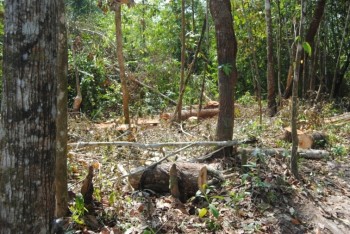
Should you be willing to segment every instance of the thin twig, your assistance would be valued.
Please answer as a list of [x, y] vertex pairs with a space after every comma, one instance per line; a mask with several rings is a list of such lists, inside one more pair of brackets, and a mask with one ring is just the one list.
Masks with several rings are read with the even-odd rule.
[[242, 143], [237, 141], [233, 140], [235, 141], [211, 141], [189, 142], [177, 142], [155, 143], [146, 143], [128, 142], [124, 141], [106, 142], [87, 142], [69, 143], [68, 146], [74, 147], [78, 148], [88, 146], [107, 146], [111, 145], [118, 146], [128, 146], [141, 148], [145, 149], [150, 148], [174, 147], [189, 146], [187, 145], [194, 146], [217, 146], [221, 147], [232, 146]]

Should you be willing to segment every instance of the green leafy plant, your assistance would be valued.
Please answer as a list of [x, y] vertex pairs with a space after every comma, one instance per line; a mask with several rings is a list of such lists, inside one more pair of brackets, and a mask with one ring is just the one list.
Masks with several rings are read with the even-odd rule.
[[247, 92], [238, 99], [237, 102], [238, 103], [245, 106], [250, 106], [256, 103], [255, 99], [256, 98], [252, 96], [248, 90]]
[[73, 205], [69, 206], [69, 210], [72, 212], [72, 216], [71, 216], [73, 221], [78, 224], [84, 224], [84, 220], [82, 218], [87, 211], [88, 213], [88, 211], [85, 207], [84, 203], [84, 199], [82, 195], [80, 194], [78, 194], [75, 199], [75, 201]]
[[[198, 210], [198, 215], [200, 218], [204, 218], [208, 213], [211, 213], [217, 220], [219, 217], [219, 212], [215, 205], [214, 206], [213, 201], [216, 199], [224, 199], [224, 197], [215, 195], [210, 195], [211, 190], [212, 192], [213, 187], [206, 185], [208, 184], [203, 184], [202, 187], [202, 191], [198, 190], [195, 197], [199, 197], [204, 198], [208, 205], [207, 207], [204, 207]], [[220, 229], [221, 226], [214, 220], [210, 218], [206, 220], [206, 225], [209, 230], [214, 231]]]
[[309, 56], [311, 57], [312, 53], [312, 49], [311, 46], [308, 42], [304, 42], [303, 41], [302, 46], [304, 50], [308, 55]]
[[233, 67], [231, 64], [223, 64], [218, 66], [219, 70], [222, 70], [226, 76], [229, 76], [231, 74]]
[[338, 145], [334, 147], [331, 150], [334, 156], [336, 156], [341, 157], [346, 156], [347, 152], [346, 148], [342, 145]]

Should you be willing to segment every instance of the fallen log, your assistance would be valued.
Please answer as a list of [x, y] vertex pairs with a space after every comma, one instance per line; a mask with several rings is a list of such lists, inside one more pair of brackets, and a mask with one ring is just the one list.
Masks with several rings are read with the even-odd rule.
[[77, 148], [89, 146], [108, 146], [112, 145], [117, 146], [127, 146], [141, 148], [145, 149], [152, 148], [174, 147], [181, 147], [189, 145], [192, 146], [216, 146], [220, 147], [227, 146], [234, 146], [245, 142], [240, 142], [233, 140], [235, 141], [209, 141], [187, 142], [176, 142], [154, 143], [147, 143], [129, 142], [125, 141], [107, 142], [87, 142], [69, 143], [68, 146], [73, 147], [77, 147]]
[[[300, 130], [297, 130], [298, 140], [298, 147], [302, 149], [311, 149], [320, 148], [324, 147], [327, 141], [327, 137], [324, 133], [320, 132], [314, 132], [308, 133], [310, 132], [304, 132]], [[284, 129], [284, 135], [282, 139], [289, 142], [292, 142], [291, 127], [287, 127], [285, 128]]]
[[[219, 114], [219, 109], [217, 108], [215, 109], [202, 109], [202, 110], [198, 112], [199, 111], [195, 109], [191, 110], [182, 110], [181, 115], [181, 120], [183, 121], [188, 119], [189, 118], [194, 116], [199, 118], [202, 119], [211, 118]], [[160, 115], [160, 117], [161, 119], [168, 120], [172, 119], [173, 115], [172, 113], [164, 113]]]
[[[185, 201], [189, 198], [195, 195], [198, 190], [202, 189], [202, 185], [206, 183], [210, 184], [207, 180], [216, 178], [220, 181], [224, 181], [226, 177], [220, 172], [203, 163], [180, 162], [172, 163], [164, 163], [160, 164], [161, 160], [149, 166], [136, 169], [129, 174], [122, 176], [128, 178], [130, 184], [135, 190], [149, 189], [157, 193], [169, 193], [183, 201]], [[290, 154], [290, 151], [282, 148], [271, 149], [253, 148], [240, 148], [237, 152], [242, 155], [250, 155], [277, 156], [282, 157]], [[324, 150], [304, 150], [300, 149], [298, 152], [301, 157], [307, 159], [322, 159], [328, 157], [329, 153]]]
[[[282, 157], [291, 154], [291, 150], [289, 150], [282, 148], [274, 148], [270, 149], [258, 148], [238, 148], [238, 153], [242, 154], [255, 155], [259, 154], [269, 156], [277, 156]], [[299, 149], [298, 152], [300, 157], [307, 159], [312, 159], [316, 160], [323, 159], [329, 157], [329, 152], [325, 150], [307, 149]]]

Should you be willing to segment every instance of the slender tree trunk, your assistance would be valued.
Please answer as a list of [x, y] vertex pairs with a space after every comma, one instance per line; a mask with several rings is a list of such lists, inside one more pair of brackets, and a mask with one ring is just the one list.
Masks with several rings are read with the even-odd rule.
[[270, 117], [274, 116], [277, 112], [277, 107], [275, 97], [275, 84], [274, 71], [273, 50], [272, 24], [271, 13], [271, 7], [270, 0], [265, 0], [265, 8], [266, 14], [265, 16], [266, 20], [267, 42], [267, 78], [268, 104], [269, 115]]
[[73, 43], [72, 44], [71, 49], [72, 53], [73, 63], [76, 85], [76, 90], [77, 94], [75, 98], [74, 99], [73, 107], [73, 111], [78, 112], [80, 109], [81, 104], [83, 99], [82, 96], [80, 85], [80, 81], [79, 77], [78, 68], [76, 62], [76, 52]]
[[281, 49], [282, 39], [282, 35], [281, 30], [282, 32], [281, 16], [281, 12], [280, 1], [278, 0], [276, 2], [278, 10], [278, 27], [277, 52], [277, 71], [278, 89], [278, 102], [281, 103], [282, 96], [281, 81]]
[[[68, 53], [67, 40], [67, 33], [66, 26], [65, 17], [62, 17], [58, 25], [60, 34], [59, 48], [58, 52], [57, 75], [57, 117], [56, 124], [57, 128], [56, 137], [56, 165], [55, 174], [56, 200], [56, 204], [55, 217], [61, 217], [66, 216], [68, 211], [68, 197], [67, 174], [67, 146], [68, 136], [67, 111], [68, 113], [67, 106], [68, 101], [67, 94], [67, 88], [68, 84], [67, 77]], [[64, 5], [59, 7], [64, 10]], [[61, 0], [60, 4], [65, 4]]]
[[233, 115], [234, 111], [234, 95], [235, 85], [237, 81], [236, 56], [237, 52], [237, 43], [234, 31], [230, 0], [216, 0], [218, 1], [210, 0], [210, 11], [214, 21], [216, 36], [217, 50], [219, 69], [218, 73], [219, 79], [219, 101], [220, 103], [218, 120], [217, 124], [216, 137], [217, 140], [232, 140], [234, 117]]
[[[294, 69], [293, 83], [292, 96], [292, 115], [291, 119], [292, 133], [292, 145], [291, 166], [291, 170], [293, 174], [296, 178], [299, 178], [298, 167], [298, 154], [297, 150], [298, 146], [297, 125], [298, 111], [298, 83], [300, 76], [300, 64], [303, 51], [302, 45], [301, 44], [301, 40], [297, 40], [297, 48]], [[299, 32], [298, 36], [300, 36], [303, 30], [303, 14], [301, 14]], [[301, 0], [302, 11], [303, 13], [304, 4], [303, 0]]]
[[320, 41], [319, 36], [318, 37], [313, 50], [313, 55], [311, 58], [310, 75], [309, 82], [309, 86], [308, 90], [312, 93], [309, 94], [311, 94], [315, 91], [315, 87], [316, 73], [318, 69], [318, 61], [321, 60], [319, 42]]
[[[349, 19], [350, 13], [350, 3], [348, 8], [347, 15], [344, 27], [343, 33], [339, 50], [337, 58], [336, 64], [332, 81], [331, 91], [330, 96], [330, 98], [334, 98], [335, 94], [335, 89], [337, 81], [337, 75], [338, 71], [337, 69], [339, 65], [340, 57], [341, 56], [344, 39], [347, 31], [347, 27]], [[338, 87], [341, 82], [340, 83], [338, 79]]]
[[15, 1], [5, 0], [5, 21], [3, 87], [0, 124], [0, 234], [51, 233], [55, 209], [55, 163], [56, 155], [57, 77], [63, 75], [58, 73], [58, 66], [65, 63], [57, 60], [61, 58], [59, 44], [64, 44], [64, 36], [59, 25], [64, 18], [63, 1], [54, 0], [38, 1], [40, 0], [27, 1], [21, 0]]
[[[181, 5], [181, 43], [182, 47], [181, 48], [181, 66], [180, 83], [179, 96], [175, 113], [174, 118], [175, 121], [181, 121], [182, 101], [183, 101], [182, 98], [181, 94], [185, 87], [185, 64], [186, 56], [185, 51], [186, 53], [185, 33], [185, 23], [186, 25], [185, 16], [185, 0], [182, 0]], [[177, 116], [176, 114], [177, 112]]]
[[185, 93], [185, 89], [188, 84], [189, 81], [196, 64], [196, 63], [203, 39], [205, 33], [206, 25], [206, 19], [204, 19], [204, 22], [201, 33], [200, 38], [198, 42], [194, 56], [192, 61], [189, 66], [188, 72], [183, 82], [182, 88], [179, 93], [179, 96], [177, 106], [174, 115], [174, 120], [178, 121], [182, 119], [175, 119], [181, 117], [178, 115], [178, 111], [181, 111], [180, 107], [182, 107], [182, 104], [180, 105], [179, 103], [181, 102], [182, 103], [183, 97]]
[[121, 5], [120, 3], [116, 3], [115, 16], [116, 31], [117, 53], [117, 57], [119, 66], [121, 83], [123, 96], [123, 105], [124, 123], [126, 124], [130, 124], [129, 105], [129, 94], [127, 78], [125, 72], [125, 68], [123, 52], [122, 32], [121, 11]]
[[191, 0], [191, 6], [192, 20], [192, 32], [195, 33], [195, 27], [196, 29], [195, 20], [195, 7], [194, 0]]

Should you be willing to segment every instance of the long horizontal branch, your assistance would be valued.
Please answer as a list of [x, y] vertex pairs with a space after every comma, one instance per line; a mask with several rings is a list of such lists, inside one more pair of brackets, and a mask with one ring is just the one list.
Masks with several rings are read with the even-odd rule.
[[217, 146], [221, 147], [226, 146], [233, 146], [239, 144], [243, 142], [233, 141], [209, 141], [187, 142], [177, 142], [155, 143], [143, 143], [131, 142], [121, 141], [118, 141], [114, 142], [87, 142], [69, 143], [68, 146], [75, 147], [80, 148], [78, 147], [95, 146], [128, 146], [141, 148], [145, 149], [150, 148], [174, 147], [181, 147], [189, 145], [194, 146]]

